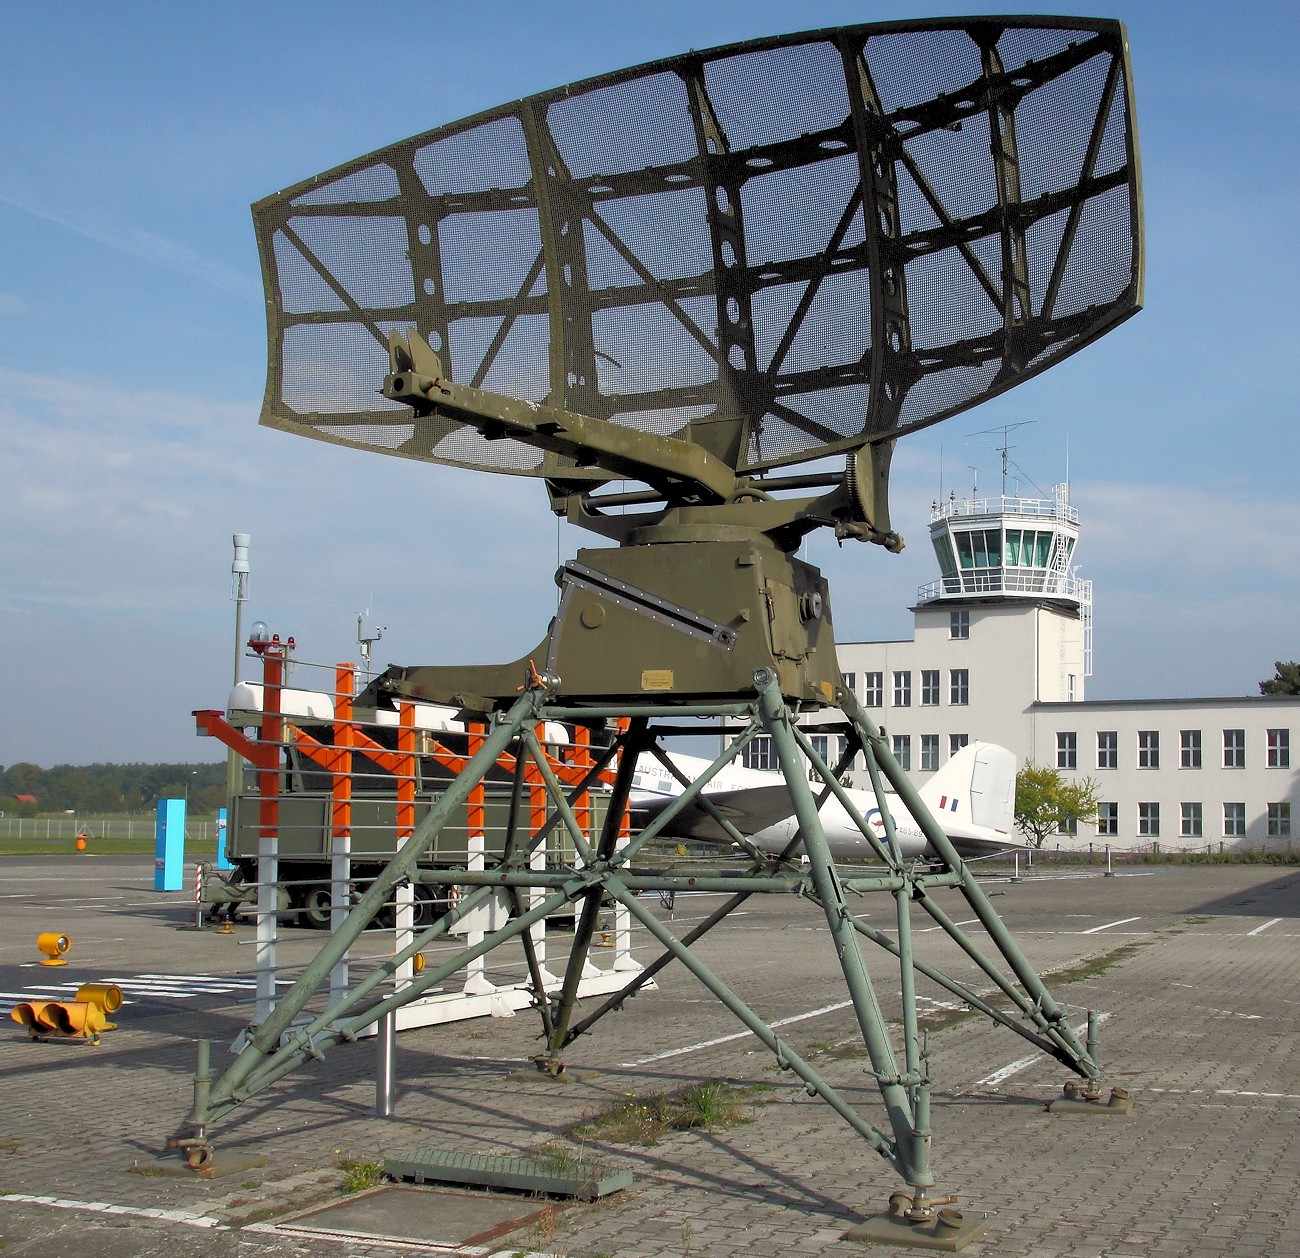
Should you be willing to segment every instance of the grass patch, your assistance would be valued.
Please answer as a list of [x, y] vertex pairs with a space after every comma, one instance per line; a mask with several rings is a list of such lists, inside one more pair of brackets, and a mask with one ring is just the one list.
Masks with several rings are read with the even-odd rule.
[[337, 1164], [342, 1176], [342, 1192], [347, 1193], [357, 1193], [373, 1187], [380, 1182], [384, 1174], [384, 1165], [382, 1161], [373, 1159], [340, 1158]]
[[754, 1093], [775, 1091], [770, 1084], [739, 1088], [719, 1080], [711, 1080], [676, 1094], [660, 1094], [644, 1098], [632, 1098], [573, 1128], [570, 1134], [583, 1140], [592, 1139], [618, 1144], [653, 1146], [670, 1133], [678, 1131], [709, 1130], [752, 1122], [748, 1101]]
[[918, 1015], [917, 1022], [918, 1031], [929, 1033], [936, 1033], [974, 1017], [984, 1016], [981, 1012], [964, 1005], [956, 1008], [932, 1009]]
[[[78, 853], [75, 849], [73, 837], [46, 837], [0, 838], [0, 856], [35, 856], [85, 861], [92, 856], [154, 856], [155, 840], [152, 833], [132, 836], [100, 835], [91, 834], [86, 853]], [[204, 840], [191, 837], [186, 840], [185, 849], [186, 859], [215, 860], [216, 852], [215, 839]]]
[[554, 1140], [550, 1140], [539, 1149], [533, 1158], [551, 1174], [559, 1177], [580, 1178], [597, 1170], [596, 1166], [587, 1156], [585, 1148]]
[[1044, 976], [1045, 980], [1050, 980], [1053, 986], [1064, 985], [1097, 977], [1137, 954], [1140, 949], [1149, 945], [1154, 940], [1144, 940], [1122, 944], [1111, 951], [1096, 957], [1087, 959], [1062, 969], [1047, 972]]
[[[1048, 987], [1053, 990], [1074, 983], [1098, 977], [1135, 955], [1141, 949], [1156, 941], [1150, 938], [1123, 944], [1105, 953], [1057, 970], [1044, 971], [1041, 976]], [[918, 1030], [931, 1033], [943, 1030], [972, 1018], [985, 1016], [981, 1011], [963, 1005], [955, 1008], [930, 1010], [917, 1016]], [[1009, 1018], [1018, 1019], [1019, 1015], [1015, 1010], [1002, 1009]]]
[[809, 1044], [802, 1055], [806, 1061], [811, 1062], [822, 1059], [833, 1061], [853, 1060], [868, 1055], [865, 1046], [857, 1040], [851, 1039], [832, 1044], [821, 1042], [814, 1042]]

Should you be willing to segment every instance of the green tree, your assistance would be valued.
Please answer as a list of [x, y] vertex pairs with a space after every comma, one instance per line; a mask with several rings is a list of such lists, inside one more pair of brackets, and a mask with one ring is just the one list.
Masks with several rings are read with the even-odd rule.
[[1266, 695], [1278, 694], [1287, 695], [1300, 695], [1300, 664], [1294, 661], [1288, 662], [1276, 661], [1275, 666], [1275, 677], [1259, 683], [1260, 693]]
[[1096, 821], [1099, 786], [1091, 777], [1068, 782], [1058, 770], [1028, 762], [1016, 775], [1015, 822], [1033, 848], [1040, 848], [1049, 836], [1072, 824]]

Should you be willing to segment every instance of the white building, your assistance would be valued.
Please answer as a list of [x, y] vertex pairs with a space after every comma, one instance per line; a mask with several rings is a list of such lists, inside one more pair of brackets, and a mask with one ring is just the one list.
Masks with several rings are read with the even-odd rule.
[[[1099, 820], [1060, 840], [1062, 847], [1107, 843], [1117, 848], [1176, 848], [1289, 846], [1300, 787], [1291, 763], [1291, 743], [1300, 725], [1300, 696], [1087, 701], [1084, 687], [1092, 669], [1092, 588], [1070, 568], [1080, 523], [1063, 485], [1052, 499], [996, 498], [935, 503], [930, 528], [941, 576], [919, 591], [911, 640], [839, 643], [840, 666], [858, 698], [887, 733], [894, 752], [918, 784], [969, 740], [985, 740], [1008, 746], [1021, 759], [1094, 780], [1099, 787]], [[843, 744], [828, 732], [817, 748], [833, 763]], [[747, 762], [765, 767], [771, 750], [760, 743], [748, 750]]]

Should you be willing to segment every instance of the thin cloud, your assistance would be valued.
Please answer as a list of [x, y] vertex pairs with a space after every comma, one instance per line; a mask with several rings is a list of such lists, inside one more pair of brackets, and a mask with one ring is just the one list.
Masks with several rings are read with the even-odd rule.
[[[204, 258], [185, 246], [158, 234], [134, 227], [113, 224], [86, 214], [58, 213], [0, 192], [0, 202], [25, 213], [115, 250], [190, 277], [237, 296], [260, 302], [261, 286], [257, 278]], [[15, 313], [5, 310], [0, 294], [0, 313]]]

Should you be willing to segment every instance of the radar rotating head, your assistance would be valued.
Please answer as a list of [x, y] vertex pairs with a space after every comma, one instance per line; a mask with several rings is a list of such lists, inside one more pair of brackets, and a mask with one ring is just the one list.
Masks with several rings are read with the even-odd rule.
[[901, 22], [817, 31], [696, 52], [543, 93], [387, 147], [260, 202], [254, 211], [268, 293], [270, 365], [263, 422], [289, 431], [392, 455], [547, 479], [556, 509], [599, 529], [601, 483], [633, 479], [648, 485], [647, 503], [721, 506], [782, 482], [770, 473], [837, 453], [850, 458], [837, 498], [771, 527], [796, 534], [824, 523], [843, 535], [888, 539], [885, 491], [891, 442], [988, 399], [1066, 357], [1140, 309], [1142, 281], [1140, 193], [1126, 36], [1114, 20], [1003, 17]]

